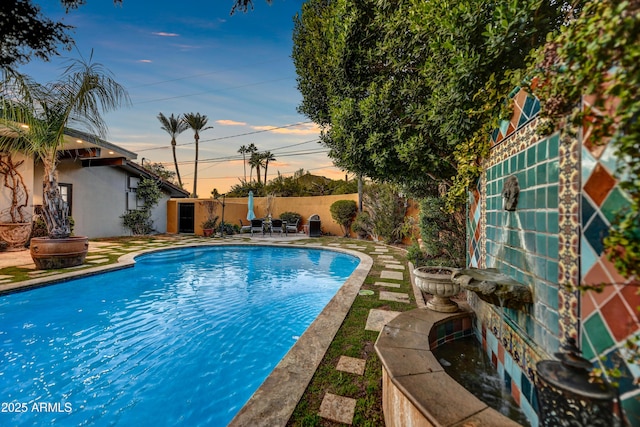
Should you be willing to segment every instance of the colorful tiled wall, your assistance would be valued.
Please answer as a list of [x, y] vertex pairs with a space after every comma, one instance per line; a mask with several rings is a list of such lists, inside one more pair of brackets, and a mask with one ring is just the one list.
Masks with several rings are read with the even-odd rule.
[[[634, 283], [618, 274], [614, 266], [606, 257], [602, 240], [608, 233], [611, 223], [619, 212], [623, 211], [630, 203], [628, 195], [619, 185], [619, 167], [612, 144], [598, 145], [591, 142], [590, 127], [583, 128], [583, 143], [581, 149], [581, 214], [580, 259], [581, 285], [605, 285], [601, 292], [588, 292], [581, 295], [580, 316], [582, 320], [581, 345], [583, 356], [589, 359], [595, 364], [603, 364], [606, 368], [618, 367], [622, 376], [618, 382], [624, 409], [633, 425], [640, 425], [640, 390], [633, 383], [634, 378], [640, 377], [640, 370], [637, 365], [627, 362], [624, 347], [628, 339], [640, 333], [638, 313], [640, 302], [638, 283]], [[604, 361], [600, 362], [600, 357], [604, 357]]]
[[[478, 317], [478, 329], [488, 354], [505, 380], [513, 382], [512, 395], [519, 395], [525, 412], [535, 414], [536, 403], [533, 389], [536, 361], [549, 358], [568, 337], [580, 338], [582, 353], [596, 365], [604, 355], [603, 367], [619, 367], [623, 376], [619, 381], [623, 407], [633, 426], [640, 424], [640, 391], [632, 381], [640, 376], [639, 366], [625, 362], [624, 344], [631, 337], [640, 335], [638, 286], [634, 286], [618, 274], [604, 254], [603, 238], [607, 235], [611, 222], [619, 211], [629, 204], [629, 199], [619, 184], [613, 147], [590, 142], [590, 129], [585, 127], [578, 137], [559, 138], [559, 133], [543, 139], [535, 133], [539, 108], [538, 102], [521, 91], [513, 97], [516, 106], [513, 118], [494, 132], [490, 156], [485, 163], [485, 174], [480, 178], [478, 188], [469, 194], [468, 215], [468, 266], [481, 268], [495, 267], [533, 288], [534, 303], [528, 312], [505, 310], [490, 306], [471, 295], [469, 300]], [[516, 212], [503, 211], [501, 193], [504, 180], [511, 175], [517, 176], [521, 191]], [[606, 284], [603, 292], [580, 293], [565, 286]]]

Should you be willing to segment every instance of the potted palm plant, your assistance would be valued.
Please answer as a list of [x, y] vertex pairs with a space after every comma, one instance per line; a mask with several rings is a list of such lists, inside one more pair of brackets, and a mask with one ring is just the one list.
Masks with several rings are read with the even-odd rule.
[[92, 62], [90, 57], [89, 61], [72, 59], [59, 80], [45, 85], [38, 84], [28, 77], [11, 70], [3, 69], [3, 80], [0, 95], [0, 127], [4, 129], [0, 136], [0, 151], [22, 151], [41, 161], [44, 167], [42, 216], [47, 226], [48, 238], [32, 238], [30, 246], [32, 257], [38, 269], [63, 268], [83, 264], [88, 248], [88, 238], [83, 236], [72, 236], [68, 208], [59, 190], [57, 169], [59, 150], [64, 144], [65, 129], [70, 126], [83, 129], [100, 137], [106, 137], [106, 126], [101, 113], [113, 110], [121, 105], [130, 103], [127, 91], [112, 78], [110, 73], [100, 64]]

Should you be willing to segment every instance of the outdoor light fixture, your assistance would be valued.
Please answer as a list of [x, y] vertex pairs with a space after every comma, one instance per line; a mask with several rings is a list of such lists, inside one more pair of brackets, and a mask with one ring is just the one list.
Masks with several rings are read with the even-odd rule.
[[570, 427], [592, 426], [613, 427], [621, 425], [622, 413], [619, 418], [614, 415], [616, 391], [609, 384], [593, 382], [589, 374], [592, 364], [586, 359], [580, 356], [580, 350], [576, 347], [575, 339], [570, 338], [566, 344], [561, 347], [563, 351], [554, 354], [560, 361], [546, 360], [537, 363], [537, 390], [540, 413], [540, 426], [545, 427], [572, 426]]

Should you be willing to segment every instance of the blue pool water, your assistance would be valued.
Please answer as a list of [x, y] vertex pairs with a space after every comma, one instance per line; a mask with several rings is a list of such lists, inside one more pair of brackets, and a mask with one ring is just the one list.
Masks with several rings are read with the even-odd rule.
[[342, 253], [312, 249], [234, 246], [230, 247], [189, 248], [139, 256], [135, 267], [0, 297], [0, 390], [1, 394], [0, 426], [177, 426], [224, 426], [229, 422], [335, 294], [360, 261], [356, 258]]

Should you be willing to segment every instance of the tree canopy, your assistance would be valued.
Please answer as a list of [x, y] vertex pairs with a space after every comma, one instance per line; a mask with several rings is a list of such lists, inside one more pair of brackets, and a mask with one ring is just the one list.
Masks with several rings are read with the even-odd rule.
[[474, 142], [479, 137], [488, 139], [485, 127], [501, 108], [500, 103], [488, 104], [495, 93], [508, 94], [512, 88], [507, 78], [511, 72], [524, 66], [529, 50], [543, 44], [547, 33], [562, 25], [566, 3], [546, 0], [527, 0], [520, 2], [469, 0], [454, 2], [443, 0], [420, 1], [416, 0], [309, 0], [295, 19], [293, 57], [298, 75], [298, 86], [303, 98], [298, 110], [323, 127], [322, 143], [331, 149], [329, 154], [337, 165], [345, 169], [377, 180], [395, 182], [418, 188], [417, 183], [431, 181], [452, 185], [457, 169], [456, 148]]

